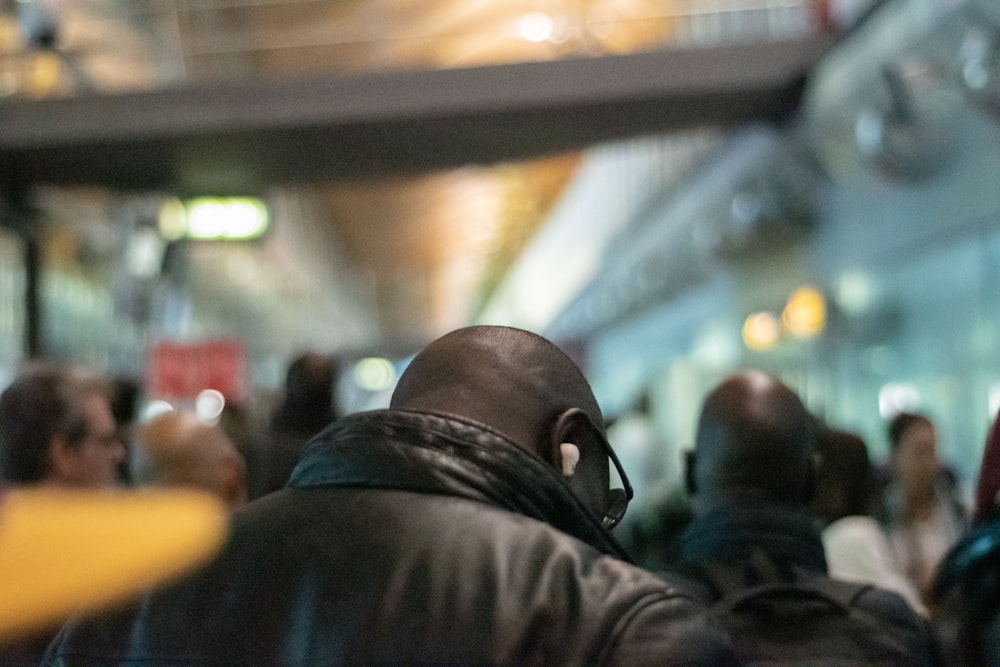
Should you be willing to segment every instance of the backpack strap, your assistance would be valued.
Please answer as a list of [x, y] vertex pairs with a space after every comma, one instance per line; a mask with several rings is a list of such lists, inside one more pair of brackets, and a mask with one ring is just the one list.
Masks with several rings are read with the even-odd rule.
[[798, 567], [782, 568], [771, 559], [760, 553], [755, 553], [746, 563], [738, 564], [715, 563], [703, 565], [700, 569], [701, 576], [712, 585], [716, 593], [715, 605], [720, 611], [730, 612], [759, 600], [782, 598], [814, 599], [823, 601], [848, 616], [860, 597], [872, 588], [871, 584], [852, 583], [833, 579], [821, 574], [810, 572]]
[[843, 581], [824, 576], [809, 574], [800, 580], [801, 584], [809, 587], [821, 593], [829, 599], [835, 601], [842, 607], [848, 610], [856, 606], [859, 598], [874, 587], [871, 583], [860, 583]]
[[760, 584], [747, 588], [727, 596], [717, 603], [723, 611], [735, 611], [745, 606], [749, 606], [764, 600], [789, 599], [810, 600], [821, 601], [837, 612], [846, 616], [850, 615], [859, 597], [872, 587], [867, 584], [851, 584], [819, 577], [812, 577], [808, 580]]

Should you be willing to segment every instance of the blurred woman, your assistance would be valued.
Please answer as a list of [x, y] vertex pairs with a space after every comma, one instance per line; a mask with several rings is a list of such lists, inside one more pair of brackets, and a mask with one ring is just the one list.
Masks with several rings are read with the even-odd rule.
[[937, 457], [937, 433], [933, 423], [926, 415], [904, 412], [891, 419], [888, 428], [891, 478], [882, 495], [884, 520], [894, 555], [906, 575], [924, 597], [928, 593], [933, 577], [943, 556], [964, 534], [967, 528], [968, 511], [959, 499], [954, 478], [940, 463]]

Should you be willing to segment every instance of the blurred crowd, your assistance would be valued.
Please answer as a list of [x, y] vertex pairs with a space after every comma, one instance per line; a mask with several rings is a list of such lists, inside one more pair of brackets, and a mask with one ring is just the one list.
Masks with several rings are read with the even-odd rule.
[[[973, 494], [963, 494], [955, 473], [939, 459], [936, 424], [929, 414], [899, 411], [884, 424], [889, 458], [873, 461], [870, 444], [848, 428], [819, 419], [781, 379], [755, 369], [735, 369], [703, 398], [695, 443], [679, 469], [666, 469], [668, 457], [637, 458], [637, 439], [656, 437], [625, 418], [607, 420], [577, 364], [544, 337], [508, 327], [467, 327], [435, 340], [410, 362], [385, 409], [343, 414], [336, 399], [340, 364], [335, 356], [311, 352], [290, 361], [283, 393], [263, 414], [233, 402], [206, 416], [188, 404], [147, 411], [140, 384], [56, 363], [32, 362], [0, 394], [0, 464], [7, 493], [0, 495], [0, 530], [14, 489], [127, 496], [151, 490], [187, 489], [210, 497], [225, 517], [225, 532], [210, 555], [144, 583], [99, 609], [69, 604], [0, 632], [0, 663], [5, 664], [546, 664], [1000, 664], [1000, 423], [991, 426]], [[19, 592], [45, 608], [45, 590], [13, 571], [0, 574], [0, 584]], [[116, 554], [119, 544], [104, 542], [104, 554]], [[57, 556], [73, 563], [73, 548]]]

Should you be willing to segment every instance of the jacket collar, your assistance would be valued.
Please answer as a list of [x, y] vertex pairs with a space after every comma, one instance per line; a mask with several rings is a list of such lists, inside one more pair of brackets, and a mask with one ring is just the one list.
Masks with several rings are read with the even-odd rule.
[[808, 571], [826, 574], [827, 567], [823, 544], [818, 530], [810, 518], [801, 513], [774, 506], [755, 507], [728, 507], [715, 509], [694, 520], [680, 536], [677, 545], [679, 559], [683, 564], [713, 561], [746, 562], [756, 553], [763, 552], [773, 559]]
[[628, 555], [573, 493], [554, 468], [520, 447], [501, 433], [477, 422], [449, 415], [403, 410], [380, 410], [358, 413], [339, 419], [314, 438], [304, 449], [288, 483], [293, 488], [324, 486], [391, 489], [455, 496], [486, 503], [540, 520], [589, 544], [600, 551], [628, 561]]

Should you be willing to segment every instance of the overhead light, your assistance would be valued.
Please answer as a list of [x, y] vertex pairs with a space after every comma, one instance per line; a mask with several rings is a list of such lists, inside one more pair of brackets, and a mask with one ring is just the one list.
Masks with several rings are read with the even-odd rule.
[[257, 199], [246, 197], [218, 198], [203, 197], [182, 202], [171, 200], [161, 206], [158, 223], [159, 231], [167, 240], [177, 240], [183, 238], [206, 240], [250, 240], [261, 236], [269, 228], [269, 211], [265, 204]]
[[519, 32], [522, 38], [533, 43], [539, 43], [547, 40], [551, 38], [553, 31], [553, 21], [551, 17], [546, 14], [539, 12], [532, 12], [522, 16], [519, 22]]
[[762, 351], [771, 349], [779, 342], [781, 331], [778, 319], [773, 313], [763, 311], [750, 314], [746, 319], [743, 326], [742, 335], [744, 343], [749, 349]]
[[786, 331], [796, 338], [805, 339], [811, 338], [822, 332], [826, 323], [826, 304], [823, 295], [816, 289], [810, 286], [802, 286], [794, 291], [790, 296], [782, 313], [782, 323]]

